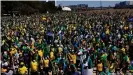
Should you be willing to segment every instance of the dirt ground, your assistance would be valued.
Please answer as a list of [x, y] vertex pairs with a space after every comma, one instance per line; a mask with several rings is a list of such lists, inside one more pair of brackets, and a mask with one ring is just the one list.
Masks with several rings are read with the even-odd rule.
[[131, 14], [133, 17], [133, 9], [104, 9], [102, 10], [93, 10], [81, 12], [79, 13], [88, 13], [89, 14], [94, 13], [99, 14], [108, 12], [112, 13], [119, 12], [121, 13], [126, 12], [128, 13], [125, 15], [127, 15]]

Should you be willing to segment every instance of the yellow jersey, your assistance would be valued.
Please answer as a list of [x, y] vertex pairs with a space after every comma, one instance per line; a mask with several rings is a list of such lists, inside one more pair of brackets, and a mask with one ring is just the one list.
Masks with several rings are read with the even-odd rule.
[[50, 52], [50, 59], [53, 60], [54, 58], [54, 52]]
[[2, 40], [2, 44], [6, 43], [5, 42], [5, 40]]
[[106, 31], [106, 34], [109, 34], [110, 32], [108, 28]]
[[70, 55], [74, 64], [76, 64], [76, 55], [74, 54], [72, 54]]
[[43, 53], [41, 49], [40, 51], [39, 49], [38, 54], [40, 57], [43, 57]]
[[58, 51], [59, 53], [63, 51], [64, 50], [60, 47], [59, 46]]
[[50, 50], [54, 52], [54, 48], [53, 48]]
[[114, 63], [110, 66], [110, 72], [115, 72]]
[[42, 20], [46, 20], [46, 17], [43, 17]]
[[121, 52], [125, 52], [125, 48], [120, 49], [123, 51]]
[[76, 63], [76, 55], [74, 54], [70, 54], [69, 52], [68, 56], [69, 60], [72, 60], [75, 65]]
[[32, 43], [31, 46], [32, 44], [32, 49], [34, 49], [34, 42], [32, 42]]
[[18, 69], [19, 74], [24, 75], [26, 74], [27, 70], [27, 69], [24, 65], [23, 67]]
[[39, 39], [39, 44], [41, 44], [42, 40], [43, 39]]
[[14, 48], [12, 48], [12, 51], [11, 49], [10, 54], [11, 56], [17, 52], [18, 51]]
[[97, 66], [98, 71], [100, 71], [100, 73], [103, 69], [103, 64], [101, 63], [100, 62]]
[[43, 61], [44, 67], [49, 67], [49, 60], [48, 59], [44, 59]]
[[36, 72], [38, 69], [38, 64], [35, 60], [35, 62], [31, 62], [31, 71]]
[[76, 30], [76, 27], [74, 27], [73, 30]]

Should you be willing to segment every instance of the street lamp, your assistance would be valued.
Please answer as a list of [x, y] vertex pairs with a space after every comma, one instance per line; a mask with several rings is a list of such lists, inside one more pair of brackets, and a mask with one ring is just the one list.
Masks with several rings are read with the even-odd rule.
[[102, 10], [102, 1], [100, 0], [100, 6]]

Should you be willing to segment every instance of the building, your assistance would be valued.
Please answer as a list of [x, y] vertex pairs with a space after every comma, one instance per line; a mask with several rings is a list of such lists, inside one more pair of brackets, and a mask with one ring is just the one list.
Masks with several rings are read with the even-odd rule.
[[77, 6], [81, 8], [87, 8], [88, 6], [88, 4], [78, 4]]
[[88, 10], [88, 4], [80, 4], [76, 5], [71, 5], [67, 6], [69, 7], [74, 11], [84, 11]]
[[129, 1], [129, 5], [133, 5], [133, 1]]
[[121, 6], [125, 6], [129, 5], [129, 1], [123, 1], [125, 2], [120, 2], [119, 5]]
[[76, 5], [69, 5], [69, 7], [74, 8], [88, 8], [88, 4], [80, 4]]
[[77, 8], [79, 6], [75, 5], [70, 5], [67, 7], [73, 8]]
[[121, 2], [115, 5], [117, 7], [121, 7], [126, 6], [133, 5], [133, 1], [123, 1], [125, 2]]

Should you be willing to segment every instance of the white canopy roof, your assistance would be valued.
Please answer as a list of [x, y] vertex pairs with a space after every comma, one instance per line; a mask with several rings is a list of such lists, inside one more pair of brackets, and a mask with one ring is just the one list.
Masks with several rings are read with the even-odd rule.
[[62, 10], [65, 11], [71, 11], [71, 8], [67, 7], [63, 7]]

